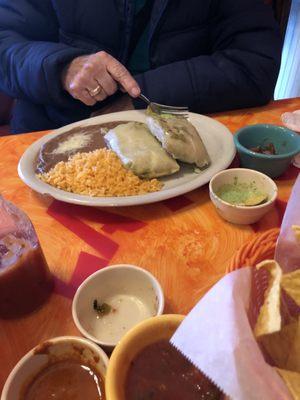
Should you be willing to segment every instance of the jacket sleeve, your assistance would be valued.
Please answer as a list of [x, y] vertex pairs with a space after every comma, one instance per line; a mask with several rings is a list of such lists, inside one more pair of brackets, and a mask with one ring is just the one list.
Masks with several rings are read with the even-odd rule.
[[[187, 60], [180, 61], [151, 70], [136, 77], [142, 89], [152, 100], [166, 104], [187, 105], [193, 111], [206, 113], [265, 104], [272, 98], [280, 66], [281, 38], [270, 7], [263, 4], [262, 0], [219, 0], [218, 5], [218, 12], [214, 21], [211, 25], [211, 53]], [[141, 104], [137, 103], [138, 109]]]
[[0, 89], [12, 97], [30, 101], [37, 104], [67, 106], [74, 100], [62, 89], [60, 78], [63, 66], [74, 58], [88, 52], [82, 49], [69, 46], [59, 42], [59, 29], [55, 13], [49, 0], [0, 0]]

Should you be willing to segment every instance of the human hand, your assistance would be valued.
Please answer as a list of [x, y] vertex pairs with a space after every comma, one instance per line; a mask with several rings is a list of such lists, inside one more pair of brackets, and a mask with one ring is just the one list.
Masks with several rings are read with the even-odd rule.
[[91, 55], [86, 55], [75, 58], [64, 70], [62, 76], [62, 83], [64, 88], [71, 96], [89, 106], [93, 106], [98, 101], [102, 101], [116, 92], [120, 86], [122, 91], [126, 92], [133, 97], [137, 97], [140, 93], [140, 89], [138, 84], [127, 69], [116, 59], [104, 51], [99, 52]]

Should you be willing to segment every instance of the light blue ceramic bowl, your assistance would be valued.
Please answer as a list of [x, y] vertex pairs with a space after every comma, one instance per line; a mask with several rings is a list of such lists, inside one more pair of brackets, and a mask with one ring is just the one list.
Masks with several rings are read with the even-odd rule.
[[[234, 140], [239, 156], [242, 167], [257, 170], [267, 175], [272, 178], [278, 177], [286, 171], [295, 155], [300, 152], [300, 135], [284, 127], [268, 124], [257, 124], [255, 125], [250, 125], [238, 130], [234, 136]], [[267, 155], [254, 152], [249, 149], [252, 148], [269, 143], [273, 143], [276, 151], [276, 155]]]

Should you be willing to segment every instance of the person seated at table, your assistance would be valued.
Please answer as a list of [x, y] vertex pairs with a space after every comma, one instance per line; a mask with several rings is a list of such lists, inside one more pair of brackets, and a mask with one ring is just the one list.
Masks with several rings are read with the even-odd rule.
[[[280, 65], [281, 40], [270, 6], [265, 5], [262, 0], [119, 0], [113, 1], [105, 0], [0, 0], [0, 90], [16, 99], [11, 125], [12, 133], [58, 128], [63, 125], [89, 117], [95, 110], [110, 111], [146, 107], [138, 98], [140, 91], [153, 101], [171, 105], [188, 106], [192, 112], [207, 113], [266, 104], [272, 97]], [[130, 95], [122, 94], [120, 89]]]

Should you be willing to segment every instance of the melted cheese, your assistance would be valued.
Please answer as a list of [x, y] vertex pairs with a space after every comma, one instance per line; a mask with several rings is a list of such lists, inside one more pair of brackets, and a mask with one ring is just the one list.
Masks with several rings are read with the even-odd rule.
[[152, 178], [171, 174], [176, 172], [179, 170], [179, 166], [175, 160], [167, 154], [160, 144], [151, 134], [145, 124], [136, 122], [131, 122], [126, 124], [121, 124], [107, 133], [104, 138], [108, 145], [118, 156], [124, 166], [132, 170], [137, 176], [148, 178]]
[[53, 154], [61, 154], [75, 149], [79, 149], [86, 146], [90, 142], [91, 138], [90, 134], [81, 133], [83, 134], [77, 134], [69, 137], [64, 141], [60, 142], [58, 146], [53, 152]]

